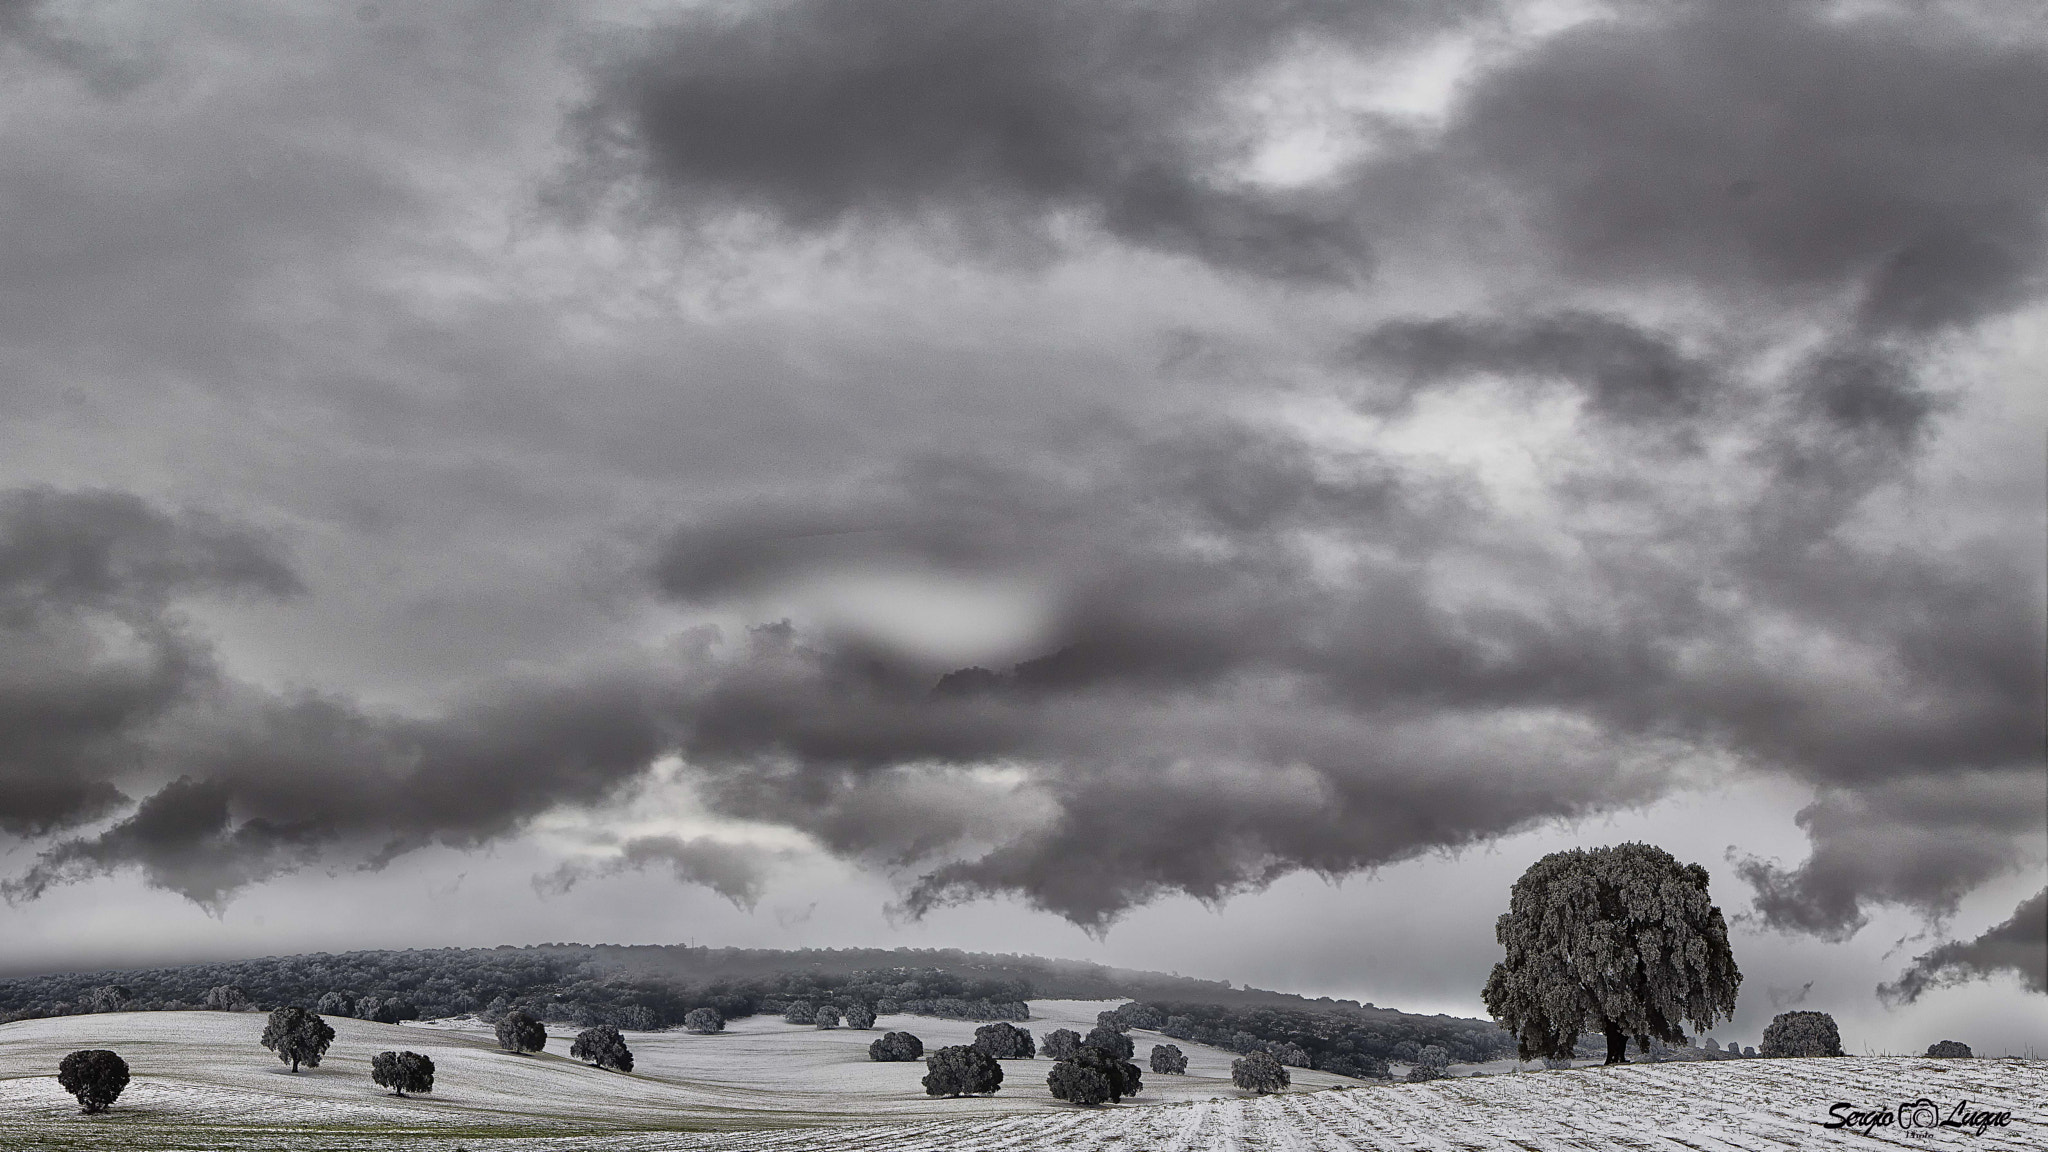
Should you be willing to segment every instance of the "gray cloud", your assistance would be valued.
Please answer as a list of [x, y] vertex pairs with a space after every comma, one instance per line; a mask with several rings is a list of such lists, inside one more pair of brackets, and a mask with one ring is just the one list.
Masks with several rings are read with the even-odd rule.
[[1187, 254], [1220, 266], [1285, 277], [1351, 279], [1369, 264], [1369, 248], [1345, 202], [1330, 189], [1276, 191], [1232, 175], [1253, 144], [1229, 125], [1244, 118], [1230, 91], [1309, 42], [1376, 54], [1465, 21], [1488, 4], [1327, 3], [1322, 0], [970, 4], [937, 9], [907, 0], [788, 0], [744, 9], [703, 8], [678, 19], [651, 50], [633, 53], [601, 75], [596, 96], [578, 117], [591, 177], [601, 190], [623, 176], [642, 179], [685, 216], [753, 210], [794, 229], [828, 230], [845, 223], [942, 225], [967, 241], [1045, 244], [1054, 218], [1069, 213], [1134, 246]]
[[742, 909], [752, 911], [764, 892], [768, 868], [778, 854], [752, 845], [727, 843], [710, 837], [645, 836], [626, 840], [617, 855], [599, 861], [567, 860], [550, 873], [534, 877], [533, 885], [538, 894], [562, 896], [584, 881], [657, 867], [668, 869], [679, 883], [705, 885]]
[[39, 834], [108, 814], [123, 798], [113, 782], [138, 757], [152, 728], [177, 706], [214, 685], [216, 674], [208, 647], [184, 627], [173, 606], [182, 598], [208, 595], [280, 597], [300, 592], [299, 580], [266, 536], [198, 512], [167, 512], [129, 494], [102, 491], [67, 492], [38, 487], [0, 493], [0, 699], [0, 829], [16, 834]]
[[2012, 917], [1972, 940], [1947, 943], [1917, 958], [1896, 982], [1878, 987], [1878, 996], [1889, 1004], [1911, 1003], [1930, 990], [2005, 974], [2016, 975], [2023, 987], [2035, 993], [2048, 993], [2048, 888], [2020, 903]]
[[[1914, 8], [1839, 19], [1811, 5], [1644, 4], [1478, 60], [1437, 126], [1403, 126], [1326, 180], [1288, 191], [1231, 176], [1253, 143], [1241, 86], [1319, 45], [1370, 58], [1484, 17], [1477, 6], [1269, 4], [924, 6], [868, 0], [702, 8], [600, 51], [573, 135], [575, 195], [628, 197], [699, 230], [670, 278], [576, 254], [645, 242], [600, 211], [560, 234], [523, 215], [552, 130], [555, 14], [529, 7], [262, 30], [223, 58], [286, 42], [324, 47], [246, 88], [162, 67], [144, 119], [117, 94], [48, 87], [6, 135], [9, 276], [0, 329], [28, 370], [0, 404], [99, 456], [89, 466], [44, 448], [43, 465], [215, 487], [302, 530], [321, 630], [274, 679], [348, 648], [341, 686], [311, 694], [246, 685], [180, 610], [224, 592], [279, 597], [296, 586], [254, 533], [160, 512], [67, 569], [21, 567], [4, 641], [41, 672], [0, 692], [9, 742], [0, 828], [36, 835], [71, 829], [6, 889], [16, 899], [123, 868], [211, 906], [279, 871], [511, 836], [554, 807], [602, 804], [674, 751], [716, 811], [799, 828], [842, 857], [909, 871], [907, 909], [1008, 892], [1094, 928], [1163, 893], [1218, 900], [1302, 868], [1337, 875], [1656, 797], [1709, 771], [1782, 775], [1816, 787], [1806, 863], [1749, 863], [1768, 923], [1838, 937], [1886, 902], [1936, 916], [2015, 859], [2021, 785], [2040, 765], [2042, 651], [2035, 507], [1975, 509], [1984, 530], [1927, 531], [1942, 515], [1898, 510], [1962, 398], [1937, 370], [1976, 324], [2037, 300], [2043, 253], [2042, 49]], [[1254, 369], [1196, 388], [1143, 373], [1154, 314], [1139, 312], [1101, 356], [1059, 343], [1075, 313], [954, 309], [955, 284], [856, 283], [901, 310], [820, 323], [830, 295], [735, 313], [669, 300], [735, 246], [768, 279], [803, 242], [846, 230], [1053, 258], [1075, 221], [1125, 245], [1289, 281], [1284, 304], [1179, 269], [1120, 293], [1236, 292], [1217, 310], [1284, 317], [1235, 352]], [[600, 653], [636, 642], [643, 595], [730, 617], [798, 582], [876, 571], [1029, 586], [1051, 607], [1031, 649], [976, 672], [936, 664], [872, 628], [792, 620], [660, 659]], [[1575, 388], [1589, 417], [1534, 472], [1534, 511], [1449, 468], [1263, 416], [1283, 401], [1442, 397], [1478, 384], [1497, 413]], [[1369, 271], [1438, 264], [1482, 289], [1346, 295]], [[741, 877], [649, 849], [641, 866], [665, 865], [751, 893]], [[640, 589], [623, 561], [667, 529]], [[473, 218], [467, 195], [520, 198]]]

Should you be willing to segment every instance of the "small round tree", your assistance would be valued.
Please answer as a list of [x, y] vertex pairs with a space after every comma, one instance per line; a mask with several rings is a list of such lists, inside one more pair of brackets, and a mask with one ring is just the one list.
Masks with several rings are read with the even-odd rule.
[[1046, 1035], [1042, 1047], [1044, 1054], [1049, 1058], [1055, 1060], [1071, 1060], [1081, 1045], [1081, 1035], [1072, 1029], [1064, 1029], [1053, 1030]]
[[977, 1027], [973, 1045], [995, 1059], [1033, 1059], [1036, 1054], [1036, 1047], [1031, 1033], [1006, 1022], [999, 1022]]
[[784, 1018], [787, 1023], [794, 1024], [809, 1025], [814, 1023], [815, 1007], [808, 1001], [799, 1000], [791, 1003], [785, 1008]]
[[873, 1028], [876, 1014], [872, 1007], [864, 1002], [856, 1001], [847, 1007], [844, 1014], [844, 1025], [851, 1029], [867, 1030]]
[[1646, 1053], [1652, 1038], [1683, 1044], [1688, 1022], [1701, 1031], [1732, 1015], [1741, 978], [1731, 953], [1722, 912], [1708, 899], [1708, 873], [1697, 864], [1682, 865], [1669, 854], [1649, 844], [1629, 843], [1594, 850], [1576, 849], [1551, 854], [1534, 863], [1511, 889], [1510, 910], [1498, 919], [1495, 933], [1507, 956], [1494, 967], [1483, 994], [1488, 1009], [1516, 1039], [1521, 1060], [1567, 1055], [1589, 1023], [1606, 1037], [1608, 1064], [1625, 1063], [1629, 1037]]
[[1973, 1052], [1968, 1044], [1952, 1040], [1943, 1040], [1929, 1046], [1926, 1052], [1926, 1057], [1941, 1058], [1973, 1058]]
[[77, 1050], [61, 1059], [57, 1077], [62, 1088], [76, 1097], [85, 1113], [104, 1112], [120, 1095], [130, 1081], [130, 1070], [125, 1061], [111, 1050]]
[[525, 1011], [515, 1010], [506, 1014], [496, 1025], [496, 1037], [501, 1048], [506, 1051], [522, 1054], [538, 1053], [546, 1047], [547, 1035], [544, 1025]]
[[720, 1032], [724, 1029], [725, 1021], [721, 1013], [714, 1007], [700, 1007], [690, 1010], [684, 1017], [684, 1026], [689, 1031], [702, 1034], [710, 1034]]
[[570, 1054], [572, 1058], [583, 1060], [598, 1067], [621, 1072], [631, 1072], [634, 1064], [633, 1056], [618, 1028], [609, 1024], [602, 1024], [579, 1032], [572, 1043]]
[[1001, 1087], [1003, 1071], [999, 1063], [980, 1050], [970, 1045], [942, 1047], [926, 1059], [928, 1073], [921, 1081], [928, 1095], [952, 1097], [993, 1093]]
[[306, 1067], [318, 1067], [324, 1054], [335, 1037], [335, 1031], [320, 1016], [295, 1006], [276, 1008], [270, 1015], [261, 1038], [262, 1045], [274, 1051], [280, 1060], [289, 1064], [291, 1072], [296, 1074], [302, 1062]]
[[1154, 1073], [1165, 1074], [1186, 1074], [1187, 1057], [1177, 1045], [1172, 1044], [1154, 1045], [1150, 1054], [1150, 1068]]
[[1795, 1011], [1779, 1014], [1766, 1029], [1759, 1048], [1763, 1057], [1839, 1057], [1844, 1055], [1837, 1026], [1831, 1015], [1816, 1011]]
[[817, 1029], [836, 1029], [840, 1026], [841, 1016], [838, 1007], [831, 1005], [823, 1005], [814, 1010], [813, 1017], [813, 1023]]
[[1079, 1105], [1095, 1105], [1118, 1102], [1124, 1096], [1136, 1095], [1143, 1085], [1138, 1069], [1109, 1050], [1093, 1045], [1082, 1045], [1072, 1057], [1055, 1063], [1047, 1078], [1048, 1089], [1055, 1098]]
[[1291, 1081], [1288, 1071], [1268, 1052], [1256, 1051], [1234, 1061], [1232, 1065], [1232, 1081], [1237, 1088], [1262, 1094], [1275, 1093], [1287, 1088]]
[[877, 1062], [912, 1061], [923, 1058], [924, 1052], [921, 1040], [913, 1034], [900, 1031], [891, 1031], [871, 1043], [869, 1050], [870, 1059]]
[[429, 1057], [409, 1051], [398, 1052], [386, 1051], [372, 1057], [371, 1074], [374, 1083], [391, 1090], [394, 1095], [402, 1097], [410, 1093], [432, 1093], [434, 1085], [435, 1065]]
[[1424, 1082], [1445, 1077], [1448, 1071], [1449, 1059], [1447, 1050], [1438, 1045], [1427, 1045], [1422, 1048], [1407, 1077], [1410, 1082]]
[[1134, 1042], [1126, 1032], [1110, 1027], [1099, 1025], [1082, 1040], [1082, 1046], [1095, 1046], [1114, 1053], [1119, 1059], [1128, 1060], [1133, 1057], [1135, 1050]]

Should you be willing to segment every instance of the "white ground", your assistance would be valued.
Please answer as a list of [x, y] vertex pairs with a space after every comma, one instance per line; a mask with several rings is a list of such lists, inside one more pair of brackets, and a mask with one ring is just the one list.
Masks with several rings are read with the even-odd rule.
[[[735, 1022], [726, 1034], [627, 1033], [637, 1064], [631, 1076], [597, 1070], [566, 1058], [570, 1029], [551, 1029], [550, 1051], [530, 1058], [499, 1052], [487, 1027], [470, 1020], [394, 1026], [330, 1017], [338, 1036], [322, 1067], [292, 1075], [258, 1044], [263, 1016], [199, 1012], [112, 1014], [0, 1024], [0, 1149], [240, 1149], [631, 1150], [989, 1150], [1401, 1149], [1539, 1151], [1625, 1147], [1682, 1150], [1964, 1146], [1987, 1149], [2048, 1149], [2048, 1062], [1881, 1058], [1704, 1062], [1490, 1076], [1415, 1085], [1370, 1085], [1296, 1068], [1293, 1092], [1274, 1098], [1245, 1097], [1228, 1083], [1229, 1053], [1185, 1042], [1189, 1076], [1146, 1075], [1143, 1095], [1115, 1109], [1077, 1109], [1050, 1099], [1043, 1084], [1049, 1060], [1005, 1061], [1005, 1088], [994, 1097], [936, 1100], [922, 1094], [923, 1063], [870, 1063], [865, 1047], [885, 1029], [911, 1030], [931, 1048], [970, 1041], [974, 1024], [919, 1017], [884, 1017], [873, 1031], [803, 1029], [766, 1016]], [[2013, 1113], [2012, 1125], [1983, 1132], [1877, 1129], [1873, 1138], [1820, 1128], [1835, 1100], [1873, 1109], [1925, 1096], [1948, 1108], [1958, 1099]], [[135, 1079], [109, 1114], [83, 1117], [53, 1078], [60, 1057], [79, 1047], [113, 1047], [130, 1063]], [[397, 1100], [369, 1083], [368, 1057], [387, 1048], [426, 1052], [438, 1066], [433, 1095]], [[1030, 1028], [1039, 1039], [1058, 1026], [1085, 1032], [1108, 1002], [1033, 1001]], [[1160, 1036], [1135, 1032], [1140, 1063]]]

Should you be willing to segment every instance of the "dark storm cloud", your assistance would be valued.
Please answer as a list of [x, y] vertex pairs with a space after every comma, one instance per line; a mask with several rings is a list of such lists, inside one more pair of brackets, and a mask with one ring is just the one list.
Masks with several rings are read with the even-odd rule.
[[2019, 904], [2012, 917], [1972, 940], [1947, 943], [1917, 958], [1896, 982], [1878, 987], [1878, 996], [1890, 1004], [1911, 1003], [1930, 990], [2004, 974], [2016, 976], [2024, 988], [2037, 993], [2048, 993], [2048, 888]]
[[535, 892], [553, 896], [565, 895], [581, 881], [654, 868], [667, 868], [678, 882], [708, 886], [739, 908], [750, 911], [757, 905], [766, 885], [767, 869], [777, 854], [753, 845], [727, 843], [710, 837], [646, 836], [626, 840], [617, 855], [600, 861], [567, 860], [551, 873], [533, 877]]
[[1250, 152], [1231, 90], [1290, 52], [1330, 44], [1373, 53], [1453, 25], [1489, 4], [1230, 0], [927, 4], [909, 0], [784, 0], [738, 8], [706, 6], [681, 18], [649, 49], [605, 71], [579, 124], [595, 173], [649, 180], [685, 216], [756, 210], [791, 228], [816, 231], [848, 223], [944, 224], [977, 241], [1042, 240], [1055, 216], [1072, 213], [1128, 243], [1276, 276], [1348, 280], [1368, 264], [1367, 246], [1346, 205], [1325, 190], [1279, 192], [1232, 176]]
[[287, 596], [300, 590], [297, 578], [267, 536], [197, 512], [168, 512], [128, 494], [100, 491], [69, 492], [37, 487], [0, 493], [0, 696], [0, 831], [36, 835], [108, 813], [123, 797], [111, 780], [128, 769], [149, 730], [179, 703], [213, 683], [215, 672], [207, 647], [188, 633], [173, 609], [177, 599], [197, 595]]
[[2048, 82], [2048, 57], [2037, 40], [1984, 35], [1933, 9], [1903, 8], [1844, 18], [1818, 4], [1718, 3], [1623, 6], [1621, 18], [1589, 20], [1473, 82], [1443, 139], [1427, 146], [1416, 164], [1500, 194], [1527, 229], [1524, 237], [1571, 275], [1598, 284], [1705, 289], [1738, 308], [1849, 302], [1857, 332], [1927, 333], [2007, 308], [2035, 294], [2048, 227], [2048, 135], [2036, 96]]
[[638, 778], [674, 739], [664, 717], [676, 711], [671, 688], [657, 676], [636, 671], [494, 683], [427, 720], [376, 714], [340, 700], [278, 698], [247, 687], [224, 690], [205, 707], [188, 710], [149, 743], [151, 766], [182, 775], [143, 801], [135, 814], [96, 835], [63, 840], [42, 851], [29, 871], [3, 885], [10, 900], [36, 899], [50, 888], [135, 866], [149, 883], [217, 908], [237, 889], [339, 852], [375, 867], [432, 843], [471, 848], [521, 829], [530, 818], [558, 807], [598, 804]]
[[1736, 872], [1757, 889], [1755, 909], [1767, 926], [1838, 940], [1848, 938], [1865, 924], [1864, 903], [1874, 901], [1910, 906], [1938, 916], [1954, 913], [1962, 898], [1984, 882], [2013, 871], [2025, 857], [2019, 841], [2039, 833], [2043, 810], [2048, 810], [2048, 782], [2031, 766], [2004, 772], [1949, 771], [1866, 785], [1854, 793], [1830, 790], [1796, 817], [1813, 841], [1811, 857], [1789, 873], [1767, 861], [1739, 857]]

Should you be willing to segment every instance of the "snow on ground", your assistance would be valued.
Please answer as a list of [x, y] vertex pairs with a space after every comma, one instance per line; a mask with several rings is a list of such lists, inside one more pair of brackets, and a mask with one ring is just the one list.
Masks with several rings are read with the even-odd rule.
[[[922, 1094], [923, 1063], [871, 1063], [865, 1047], [884, 1030], [911, 1030], [930, 1048], [971, 1041], [974, 1024], [921, 1017], [885, 1016], [873, 1031], [815, 1030], [763, 1016], [734, 1022], [725, 1034], [626, 1033], [637, 1062], [633, 1075], [600, 1071], [565, 1057], [573, 1029], [552, 1028], [548, 1053], [523, 1057], [499, 1052], [489, 1027], [471, 1019], [396, 1026], [330, 1017], [338, 1036], [322, 1067], [293, 1075], [258, 1044], [263, 1015], [199, 1012], [110, 1014], [0, 1024], [0, 1149], [432, 1149], [438, 1152], [566, 1152], [590, 1148], [635, 1152], [1056, 1150], [1422, 1149], [1518, 1152], [1610, 1148], [1714, 1150], [1861, 1147], [2048, 1149], [2048, 1061], [1881, 1058], [1695, 1062], [1451, 1079], [1427, 1084], [1369, 1084], [1295, 1068], [1294, 1090], [1278, 1098], [1246, 1097], [1228, 1083], [1230, 1053], [1186, 1042], [1189, 1076], [1146, 1075], [1143, 1095], [1119, 1108], [1077, 1109], [1050, 1099], [1043, 1084], [1049, 1060], [1005, 1061], [1005, 1088], [993, 1097], [938, 1100]], [[1821, 1127], [1836, 1100], [1870, 1110], [1925, 1096], [1946, 1111], [1957, 1102], [2013, 1113], [2011, 1125], [1983, 1131], [1877, 1128], [1870, 1137]], [[79, 1047], [112, 1047], [127, 1059], [136, 1078], [109, 1114], [83, 1117], [53, 1078], [60, 1057]], [[434, 1094], [399, 1100], [369, 1083], [368, 1057], [387, 1048], [423, 1051], [438, 1065]], [[1029, 1027], [1040, 1040], [1058, 1026], [1085, 1032], [1108, 1002], [1034, 1001]], [[1140, 1066], [1159, 1035], [1134, 1032]]]

